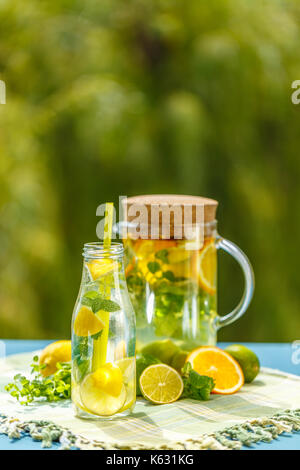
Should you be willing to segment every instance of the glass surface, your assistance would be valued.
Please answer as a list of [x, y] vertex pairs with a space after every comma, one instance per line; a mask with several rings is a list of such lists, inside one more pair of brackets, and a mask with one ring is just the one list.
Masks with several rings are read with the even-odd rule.
[[204, 243], [187, 240], [136, 240], [129, 238], [124, 241], [127, 259], [126, 274], [128, 288], [136, 315], [137, 331], [137, 346], [139, 350], [147, 344], [157, 340], [170, 339], [183, 349], [190, 350], [200, 345], [215, 344], [216, 340], [216, 328], [215, 324], [217, 316], [216, 293], [217, 266], [216, 243], [215, 234], [212, 233], [204, 238]]
[[110, 417], [116, 414], [131, 412], [135, 404], [136, 394], [135, 371], [135, 317], [128, 293], [125, 278], [123, 259], [123, 249], [121, 244], [112, 244], [111, 250], [104, 250], [103, 245], [97, 244], [85, 244], [82, 279], [79, 294], [75, 305], [72, 322], [72, 399], [77, 416], [88, 418]]
[[[153, 343], [153, 347], [146, 349], [155, 355], [156, 349], [163, 347], [162, 343], [156, 343], [161, 340], [171, 340], [183, 350], [189, 351], [202, 345], [215, 345], [217, 340], [217, 333], [218, 329], [235, 321], [245, 313], [251, 301], [254, 290], [254, 274], [250, 263], [247, 257], [237, 245], [219, 236], [216, 229], [216, 221], [204, 225], [204, 240], [179, 240], [169, 239], [165, 240], [135, 239], [129, 235], [124, 241], [126, 257], [126, 276], [128, 288], [136, 316], [137, 334], [137, 351]], [[227, 315], [219, 316], [217, 312], [217, 249], [222, 249], [231, 255], [238, 263], [242, 270], [245, 282], [243, 295], [238, 305]], [[171, 347], [169, 342], [164, 348]]]

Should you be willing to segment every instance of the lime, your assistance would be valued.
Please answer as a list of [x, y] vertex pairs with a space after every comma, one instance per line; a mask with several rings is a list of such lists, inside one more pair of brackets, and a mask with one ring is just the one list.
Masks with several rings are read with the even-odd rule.
[[187, 352], [183, 350], [179, 350], [179, 351], [175, 353], [171, 360], [171, 361], [170, 365], [180, 373], [181, 373], [182, 368], [183, 368], [186, 361], [187, 355], [188, 357], [188, 352]]
[[158, 404], [164, 404], [171, 403], [179, 399], [183, 391], [183, 382], [181, 377], [177, 371], [171, 367], [165, 364], [156, 364], [148, 367], [144, 370], [140, 378], [140, 388], [144, 397], [153, 403]]
[[170, 365], [172, 359], [175, 354], [180, 351], [179, 347], [175, 345], [176, 344], [169, 339], [164, 339], [166, 340], [161, 340], [155, 341], [146, 345], [140, 352], [144, 355], [150, 355], [158, 359], [162, 362], [166, 364]]
[[253, 381], [258, 374], [260, 369], [260, 363], [258, 358], [256, 354], [250, 349], [243, 345], [238, 344], [234, 344], [229, 346], [224, 350], [228, 353], [238, 362], [244, 374], [245, 379], [245, 383], [249, 383]]
[[156, 358], [150, 355], [138, 355], [136, 358], [136, 395], [138, 396], [142, 395], [141, 390], [140, 392], [139, 380], [142, 373], [148, 366], [155, 364], [160, 363], [159, 359]]

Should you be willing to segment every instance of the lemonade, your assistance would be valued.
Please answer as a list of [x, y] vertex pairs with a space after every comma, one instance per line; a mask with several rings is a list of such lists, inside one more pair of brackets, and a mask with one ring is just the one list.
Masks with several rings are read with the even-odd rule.
[[85, 244], [82, 281], [72, 320], [72, 399], [77, 416], [85, 418], [109, 417], [119, 413], [128, 413], [134, 408], [136, 394], [135, 363], [135, 317], [129, 298], [126, 285], [123, 261], [123, 248], [121, 244], [113, 243], [108, 250], [99, 243]]
[[216, 273], [217, 269], [216, 240], [212, 234], [205, 238], [203, 243], [187, 240], [147, 240], [127, 238], [124, 242], [128, 261], [126, 269], [126, 275], [128, 288], [136, 315], [138, 346], [138, 351], [152, 343], [157, 347], [157, 340], [171, 339], [175, 345], [185, 350], [190, 350], [202, 344], [215, 344], [216, 300]]

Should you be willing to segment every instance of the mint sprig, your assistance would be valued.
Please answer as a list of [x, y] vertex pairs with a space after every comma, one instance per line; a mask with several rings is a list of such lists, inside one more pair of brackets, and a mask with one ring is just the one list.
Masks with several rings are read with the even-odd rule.
[[159, 263], [155, 261], [150, 261], [152, 262], [148, 262], [147, 266], [150, 272], [153, 274], [160, 270], [161, 268]]
[[163, 249], [161, 250], [160, 250], [155, 253], [155, 257], [164, 263], [167, 264], [169, 263], [168, 259], [168, 255], [169, 253], [167, 249]]
[[32, 402], [38, 399], [43, 398], [50, 402], [58, 401], [64, 399], [70, 398], [71, 394], [71, 363], [57, 363], [57, 371], [52, 376], [44, 377], [41, 374], [41, 370], [45, 367], [38, 364], [38, 357], [35, 356], [31, 365], [33, 377], [31, 380], [21, 374], [14, 375], [14, 381], [5, 386], [5, 390], [11, 394], [15, 398], [23, 405], [27, 405]]
[[120, 310], [120, 305], [116, 302], [109, 299], [107, 299], [100, 294], [96, 291], [88, 291], [83, 297], [81, 303], [86, 306], [90, 307], [92, 309], [93, 313], [97, 313], [99, 310], [103, 310], [107, 312], [114, 312]]
[[185, 365], [182, 370], [182, 375], [184, 386], [184, 390], [181, 398], [191, 398], [197, 400], [209, 400], [211, 391], [212, 391], [215, 385], [213, 378], [206, 376], [201, 375], [194, 370], [193, 370], [191, 365], [188, 361]]

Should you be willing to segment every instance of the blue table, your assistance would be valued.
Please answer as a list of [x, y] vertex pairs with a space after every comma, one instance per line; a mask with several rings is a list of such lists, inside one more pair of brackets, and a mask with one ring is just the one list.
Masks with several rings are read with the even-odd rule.
[[[254, 350], [260, 359], [263, 366], [279, 369], [293, 374], [300, 375], [300, 362], [297, 365], [297, 345], [282, 343], [277, 344], [271, 343], [246, 343], [244, 344]], [[259, 450], [300, 450], [300, 432], [292, 435], [284, 434], [270, 444], [262, 443], [252, 446], [252, 449]], [[52, 341], [13, 340], [7, 340], [1, 343], [2, 352], [0, 348], [0, 354], [3, 353], [3, 346], [5, 347], [7, 355], [33, 351], [44, 347]], [[39, 442], [34, 441], [28, 437], [24, 437], [21, 439], [12, 441], [6, 436], [0, 434], [0, 450], [41, 450], [41, 446]], [[54, 444], [50, 450], [54, 450], [59, 448], [59, 444]], [[226, 347], [229, 343], [220, 343], [221, 348]], [[300, 352], [298, 357], [300, 361]]]

